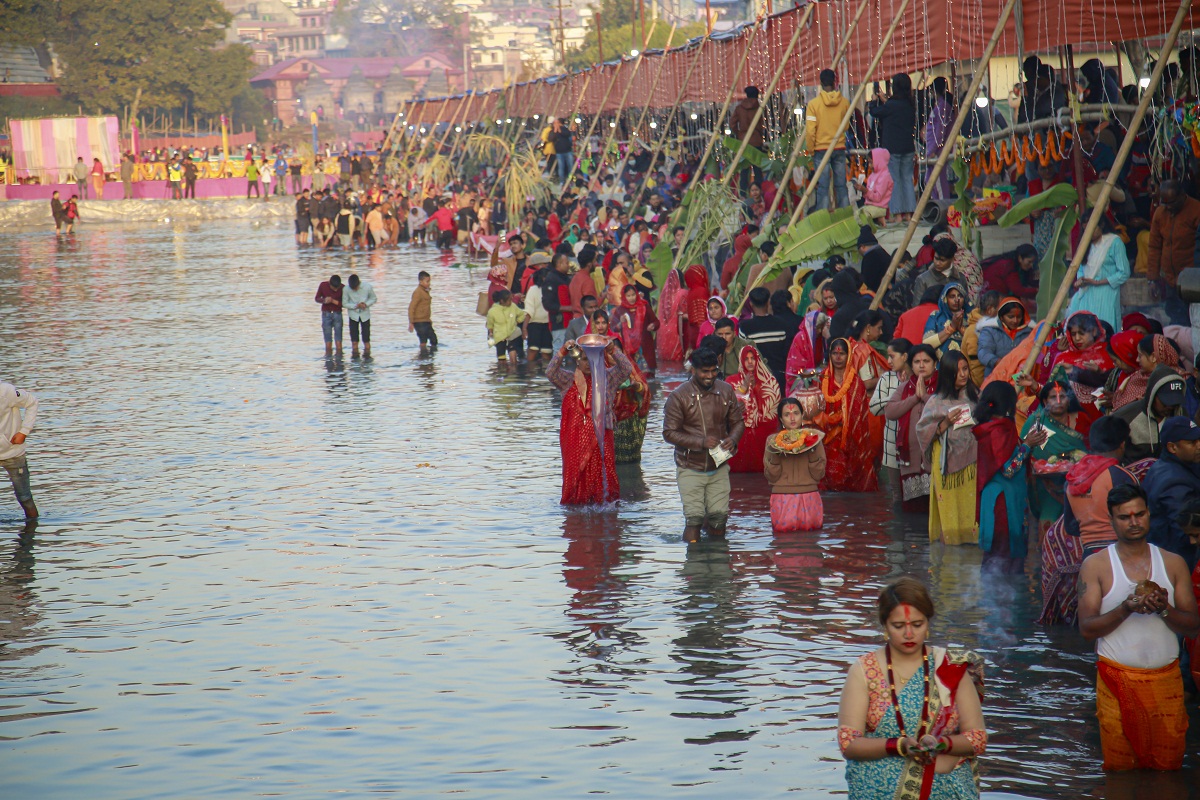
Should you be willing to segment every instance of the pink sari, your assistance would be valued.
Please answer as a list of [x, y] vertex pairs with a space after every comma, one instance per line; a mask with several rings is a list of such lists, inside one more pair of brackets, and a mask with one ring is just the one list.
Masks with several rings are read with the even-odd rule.
[[798, 332], [792, 342], [786, 362], [786, 394], [790, 397], [795, 379], [802, 371], [813, 370], [824, 361], [824, 337], [817, 332], [817, 320], [822, 311], [811, 311], [806, 314]]

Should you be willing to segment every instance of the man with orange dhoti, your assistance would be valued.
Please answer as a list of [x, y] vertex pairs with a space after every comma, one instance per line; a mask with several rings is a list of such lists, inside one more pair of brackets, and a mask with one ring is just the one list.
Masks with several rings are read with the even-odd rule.
[[1137, 483], [1115, 487], [1108, 494], [1107, 505], [1117, 542], [1085, 559], [1079, 575], [1079, 627], [1084, 638], [1095, 640], [1098, 659], [1097, 708], [1106, 771], [1135, 769], [1178, 770], [1182, 764], [1188, 720], [1184, 704], [1177, 635], [1193, 638], [1200, 630], [1200, 621], [1186, 561], [1147, 542], [1150, 518], [1146, 493]]

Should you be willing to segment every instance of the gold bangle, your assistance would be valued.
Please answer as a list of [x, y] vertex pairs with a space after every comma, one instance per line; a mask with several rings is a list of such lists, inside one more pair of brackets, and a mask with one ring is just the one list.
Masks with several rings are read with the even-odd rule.
[[906, 738], [900, 737], [897, 743], [897, 750], [901, 757], [908, 758], [908, 751], [906, 743]]

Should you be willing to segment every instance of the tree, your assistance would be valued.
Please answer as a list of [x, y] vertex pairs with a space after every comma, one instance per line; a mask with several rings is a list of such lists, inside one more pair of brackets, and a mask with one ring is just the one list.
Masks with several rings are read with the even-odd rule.
[[40, 47], [50, 38], [58, 18], [58, 2], [54, 0], [0, 0], [0, 45], [20, 45]]
[[59, 82], [62, 93], [92, 111], [118, 112], [125, 105], [155, 106], [166, 109], [187, 108], [206, 115], [229, 109], [232, 99], [250, 77], [253, 68], [249, 49], [241, 45], [220, 46], [231, 17], [216, 0], [60, 0], [61, 18], [53, 43], [65, 67]]
[[[568, 50], [566, 55], [568, 66], [573, 69], [587, 67], [605, 60], [612, 60], [620, 55], [629, 53], [631, 37], [636, 43], [640, 43], [640, 24], [627, 24], [617, 27], [610, 27], [607, 17], [601, 17], [604, 52], [600, 54], [595, 30], [589, 30], [585, 37], [583, 47]], [[670, 35], [670, 25], [660, 20], [651, 33], [651, 23], [647, 19], [648, 49], [664, 48]], [[708, 28], [702, 23], [690, 23], [676, 29], [672, 42], [672, 47], [681, 45], [689, 39], [704, 35]]]

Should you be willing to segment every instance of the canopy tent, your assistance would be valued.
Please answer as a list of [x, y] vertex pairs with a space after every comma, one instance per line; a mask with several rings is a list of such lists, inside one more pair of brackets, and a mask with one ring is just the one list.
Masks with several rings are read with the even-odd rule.
[[[619, 87], [632, 80], [627, 106], [667, 107], [682, 96], [684, 102], [722, 102], [747, 46], [752, 48], [740, 83], [764, 85], [778, 68], [778, 61], [801, 18], [806, 4], [760, 20], [761, 29], [751, 42], [751, 22], [712, 37], [701, 37], [669, 51], [649, 51], [641, 56], [653, 62], [668, 59], [652, 97], [651, 88], [658, 66], [650, 62], [635, 74], [635, 58], [627, 57], [578, 72], [521, 83], [487, 92], [469, 108], [471, 121], [540, 115], [563, 115], [576, 109], [588, 115], [617, 109], [619, 92], [605, 93], [613, 79]], [[914, 73], [949, 61], [968, 62], [981, 56], [1003, 5], [1003, 0], [927, 0], [909, 5], [875, 75], [864, 75], [902, 0], [872, 0], [852, 34], [845, 61], [846, 76], [852, 84], [882, 79], [899, 72]], [[1169, 30], [1176, 4], [1134, 0], [1021, 0], [999, 43], [995, 54], [1012, 56], [1039, 52], [1046, 53], [1068, 44], [1111, 43], [1159, 37]], [[818, 0], [796, 50], [784, 68], [780, 86], [816, 85], [818, 71], [831, 61], [858, 8], [858, 0]], [[460, 114], [465, 95], [419, 101], [407, 119], [426, 125], [447, 121]], [[683, 85], [692, 58], [702, 58], [695, 79]], [[566, 92], [560, 91], [561, 81], [568, 81]], [[1194, 27], [1190, 11], [1186, 29]]]
[[93, 158], [99, 158], [106, 171], [114, 170], [120, 161], [119, 126], [116, 116], [100, 117], [50, 118], [41, 119], [9, 120], [15, 171], [21, 177], [36, 175], [45, 183], [72, 182], [73, 178], [70, 173], [78, 157], [82, 157], [90, 171]]

